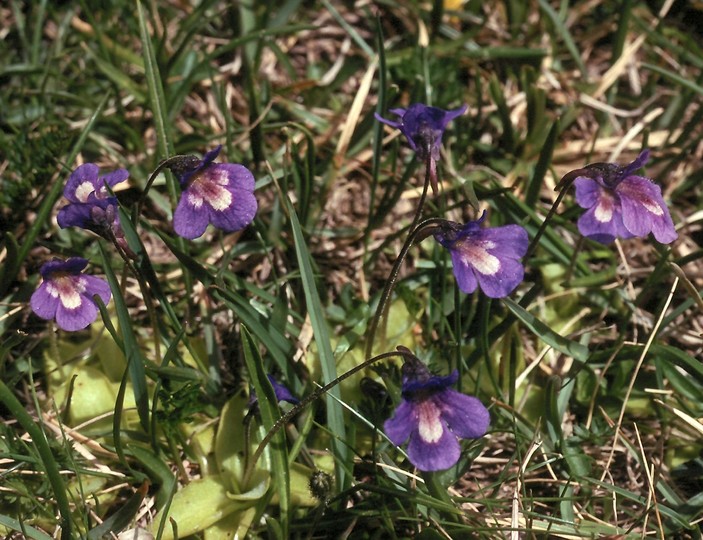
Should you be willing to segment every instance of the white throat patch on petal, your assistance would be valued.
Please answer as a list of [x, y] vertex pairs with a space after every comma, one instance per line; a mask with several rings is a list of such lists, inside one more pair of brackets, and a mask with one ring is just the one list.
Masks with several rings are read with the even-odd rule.
[[83, 203], [87, 202], [88, 198], [90, 194], [96, 191], [92, 183], [88, 182], [83, 182], [76, 188], [75, 195], [78, 200]]
[[82, 304], [81, 293], [85, 291], [85, 283], [83, 279], [70, 276], [62, 276], [52, 279], [47, 286], [47, 290], [52, 297], [58, 297], [61, 303], [66, 309], [73, 310], [79, 308]]
[[611, 221], [613, 217], [614, 207], [614, 199], [612, 195], [606, 191], [601, 191], [599, 198], [594, 211], [594, 216], [597, 221], [601, 223], [607, 223]]
[[229, 180], [226, 174], [222, 173], [216, 173], [208, 171], [193, 181], [189, 189], [188, 202], [196, 209], [200, 207], [205, 200], [215, 211], [223, 211], [229, 209], [233, 201], [232, 193], [223, 186], [227, 185]]
[[444, 426], [441, 420], [441, 411], [430, 399], [416, 404], [418, 416], [418, 428], [419, 434], [422, 440], [427, 443], [435, 443], [441, 438], [444, 430]]
[[500, 260], [495, 256], [487, 251], [496, 247], [495, 243], [491, 241], [482, 241], [474, 242], [467, 240], [460, 243], [457, 248], [461, 255], [464, 262], [478, 272], [484, 275], [495, 275], [501, 268]]

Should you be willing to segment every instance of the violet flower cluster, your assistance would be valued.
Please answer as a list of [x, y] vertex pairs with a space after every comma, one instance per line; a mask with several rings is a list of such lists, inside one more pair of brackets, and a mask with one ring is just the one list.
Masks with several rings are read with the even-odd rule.
[[[408, 440], [408, 458], [417, 468], [426, 472], [449, 468], [459, 460], [460, 450], [457, 438], [476, 438], [485, 434], [489, 423], [489, 411], [475, 398], [461, 394], [449, 388], [457, 379], [456, 371], [447, 377], [433, 376], [416, 358], [403, 365], [402, 400], [391, 419], [385, 422], [384, 428], [391, 441], [398, 446]], [[631, 163], [625, 166], [609, 163], [597, 163], [571, 173], [576, 190], [576, 202], [587, 211], [578, 219], [578, 227], [583, 236], [607, 244], [617, 238], [643, 237], [651, 232], [660, 243], [672, 243], [677, 236], [669, 211], [663, 199], [661, 190], [651, 179], [634, 174], [648, 161], [649, 151], [644, 151]], [[524, 267], [521, 261], [529, 249], [528, 233], [520, 225], [507, 225], [500, 227], [481, 227], [486, 218], [485, 211], [479, 219], [463, 224], [444, 220], [434, 225], [433, 236], [441, 245], [449, 250], [458, 287], [465, 293], [473, 293], [478, 287], [490, 298], [502, 298], [512, 293], [524, 279]], [[433, 192], [437, 192], [437, 163], [443, 134], [451, 120], [464, 113], [466, 106], [448, 111], [416, 103], [408, 107], [389, 110], [400, 119], [393, 121], [375, 115], [378, 120], [401, 131], [419, 158], [426, 161]]]
[[[227, 232], [240, 230], [250, 224], [257, 212], [257, 201], [253, 194], [255, 183], [252, 173], [242, 165], [227, 163], [213, 163], [221, 150], [220, 146], [206, 154], [202, 160], [189, 156], [176, 160], [172, 167], [184, 189], [174, 214], [174, 231], [185, 238], [192, 239], [202, 236], [209, 223]], [[32, 297], [30, 305], [35, 314], [44, 319], [55, 319], [59, 328], [69, 331], [79, 330], [86, 327], [97, 318], [97, 307], [93, 299], [96, 294], [106, 303], [110, 300], [109, 287], [103, 280], [81, 273], [88, 261], [81, 258], [72, 258], [67, 261], [56, 259], [42, 266], [40, 272], [44, 280]], [[126, 242], [119, 215], [117, 199], [110, 190], [130, 176], [125, 168], [100, 176], [97, 164], [87, 163], [76, 168], [68, 179], [63, 194], [69, 202], [58, 211], [57, 222], [61, 228], [77, 227], [89, 230], [113, 242], [126, 257], [136, 257]]]

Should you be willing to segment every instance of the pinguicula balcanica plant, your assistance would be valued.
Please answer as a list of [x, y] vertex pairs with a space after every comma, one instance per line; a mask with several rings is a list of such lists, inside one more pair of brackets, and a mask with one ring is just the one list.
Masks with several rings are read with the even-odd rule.
[[393, 416], [384, 423], [384, 430], [393, 444], [400, 445], [409, 439], [408, 448], [408, 458], [413, 465], [423, 471], [435, 471], [447, 469], [456, 464], [460, 458], [461, 450], [458, 438], [471, 439], [482, 437], [487, 431], [490, 421], [490, 415], [486, 408], [477, 398], [463, 394], [451, 388], [458, 380], [458, 372], [454, 371], [445, 377], [432, 375], [426, 366], [417, 358], [411, 355], [404, 354], [405, 361], [402, 368], [402, 399]]
[[673, 242], [677, 237], [671, 216], [662, 196], [661, 188], [649, 178], [633, 174], [645, 165], [649, 158], [649, 150], [644, 150], [632, 163], [622, 166], [611, 163], [597, 163], [584, 167], [574, 181], [577, 203], [587, 211], [578, 219], [578, 228], [583, 236], [602, 243], [610, 243], [616, 238], [645, 237], [651, 232], [657, 241], [666, 244]]
[[226, 232], [238, 231], [250, 224], [255, 217], [258, 205], [254, 194], [255, 180], [253, 175], [244, 165], [229, 163], [213, 163], [223, 147], [219, 146], [204, 155], [203, 159], [184, 171], [179, 178], [183, 191], [173, 217], [174, 232], [187, 239], [199, 238], [205, 231], [209, 223]]
[[460, 289], [466, 293], [472, 293], [478, 286], [490, 298], [501, 298], [507, 296], [522, 282], [524, 275], [524, 267], [519, 259], [526, 254], [528, 246], [528, 235], [524, 228], [514, 224], [497, 227], [480, 227], [486, 217], [485, 210], [483, 215], [477, 220], [462, 224], [450, 221], [441, 222], [433, 236], [439, 243], [450, 251], [453, 265], [453, 271]]
[[96, 319], [98, 310], [96, 303], [93, 297], [97, 294], [104, 304], [108, 303], [111, 297], [111, 291], [109, 285], [102, 279], [82, 273], [88, 262], [85, 258], [74, 257], [64, 261], [56, 258], [44, 264], [39, 271], [44, 280], [31, 297], [30, 304], [33, 312], [40, 317], [47, 320], [55, 319], [58, 327], [67, 331], [75, 331], [85, 328]]

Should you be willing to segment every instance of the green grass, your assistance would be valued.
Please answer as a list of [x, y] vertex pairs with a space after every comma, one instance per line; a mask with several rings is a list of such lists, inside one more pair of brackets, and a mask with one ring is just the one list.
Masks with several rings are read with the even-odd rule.
[[[701, 538], [703, 514], [703, 330], [700, 153], [703, 71], [700, 7], [693, 1], [678, 2], [659, 18], [652, 2], [467, 2], [457, 11], [439, 2], [344, 3], [320, 1], [162, 3], [12, 2], [0, 8], [0, 479], [0, 535], [12, 538], [100, 538], [139, 526], [163, 538], [404, 538], [597, 538]], [[259, 443], [289, 405], [276, 406], [265, 373], [273, 373], [302, 398], [361, 363], [380, 294], [414, 217], [425, 174], [401, 135], [381, 127], [372, 115], [420, 101], [448, 109], [467, 103], [470, 111], [452, 123], [444, 137], [440, 195], [428, 197], [423, 216], [465, 221], [487, 208], [491, 225], [519, 223], [535, 241], [524, 283], [505, 301], [458, 292], [446, 252], [430, 238], [412, 245], [392, 294], [387, 322], [378, 326], [375, 354], [406, 346], [439, 373], [460, 370], [459, 390], [477, 396], [492, 412], [489, 434], [465, 445], [457, 467], [431, 475], [418, 472], [382, 432], [400, 394], [400, 362], [389, 358], [352, 376], [299, 412], [258, 452]], [[550, 215], [561, 176], [594, 161], [630, 162], [643, 146], [653, 150], [646, 172], [662, 187], [680, 237], [670, 247], [642, 238], [605, 246], [581, 239], [575, 224], [580, 213], [570, 189]], [[203, 153], [223, 143], [222, 159], [248, 166], [256, 176], [259, 211], [253, 224], [238, 235], [209, 229], [203, 239], [189, 242], [175, 236], [170, 222], [181, 188], [168, 170], [150, 186], [139, 216], [132, 216], [150, 175], [165, 157]], [[129, 187], [118, 191], [126, 237], [137, 258], [128, 269], [111, 244], [84, 230], [57, 228], [55, 217], [69, 172], [85, 161], [130, 171]], [[32, 315], [27, 302], [40, 281], [38, 268], [53, 256], [88, 258], [91, 273], [109, 278], [114, 297], [90, 329], [68, 334]], [[249, 386], [265, 397], [259, 416], [246, 418]]]

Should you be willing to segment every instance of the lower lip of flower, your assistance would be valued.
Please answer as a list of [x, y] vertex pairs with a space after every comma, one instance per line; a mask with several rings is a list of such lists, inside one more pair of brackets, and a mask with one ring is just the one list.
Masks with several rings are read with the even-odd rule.
[[602, 192], [594, 212], [595, 219], [601, 223], [606, 223], [612, 221], [614, 201], [612, 195], [606, 192]]

